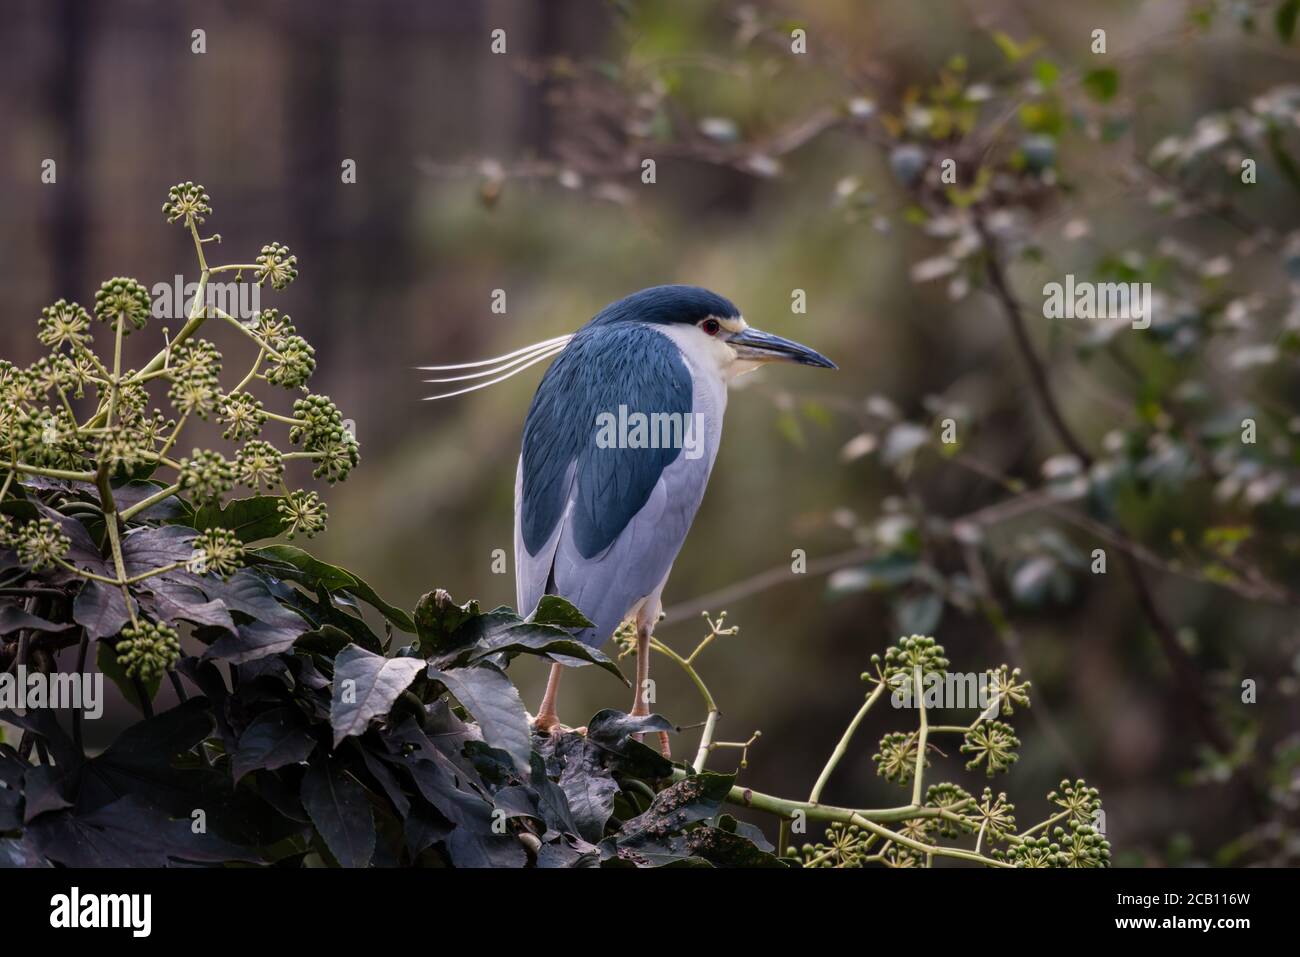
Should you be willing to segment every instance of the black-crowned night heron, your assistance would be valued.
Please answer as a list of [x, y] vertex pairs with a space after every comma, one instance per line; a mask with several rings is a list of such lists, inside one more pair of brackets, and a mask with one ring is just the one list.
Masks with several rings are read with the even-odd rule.
[[[517, 606], [521, 614], [532, 611], [545, 593], [565, 597], [594, 624], [576, 635], [591, 646], [602, 646], [626, 620], [636, 621], [636, 683], [632, 715], [648, 715], [649, 641], [661, 610], [661, 593], [704, 494], [719, 447], [729, 380], [764, 363], [778, 360], [831, 369], [834, 363], [803, 345], [749, 327], [731, 301], [699, 287], [670, 285], [644, 289], [606, 307], [580, 330], [485, 362], [424, 368], [440, 371], [477, 370], [430, 382], [484, 381], [431, 398], [446, 398], [499, 382], [551, 356], [557, 357], [543, 377], [527, 414], [516, 480], [515, 541]], [[559, 725], [556, 702], [563, 665], [554, 664], [534, 724], [548, 733]]]

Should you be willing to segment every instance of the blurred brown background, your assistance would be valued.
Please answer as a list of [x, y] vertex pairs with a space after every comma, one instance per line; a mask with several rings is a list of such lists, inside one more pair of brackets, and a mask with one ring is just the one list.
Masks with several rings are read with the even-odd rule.
[[[330, 530], [310, 546], [406, 608], [434, 586], [489, 605], [514, 603], [513, 576], [492, 574], [492, 549], [512, 550], [512, 490], [522, 422], [540, 367], [487, 391], [435, 404], [414, 365], [479, 359], [575, 329], [610, 299], [661, 281], [702, 284], [734, 299], [754, 325], [807, 342], [841, 364], [837, 375], [768, 368], [732, 396], [725, 440], [704, 505], [675, 569], [664, 603], [679, 607], [807, 552], [810, 562], [855, 546], [854, 532], [898, 489], [871, 461], [842, 462], [840, 448], [859, 430], [841, 411], [877, 394], [916, 414], [926, 394], [957, 396], [981, 408], [985, 449], [1002, 461], [1031, 461], [1055, 450], [1024, 391], [1023, 375], [988, 302], [976, 295], [957, 304], [906, 277], [923, 246], [913, 233], [844, 214], [833, 199], [846, 175], [888, 195], [888, 167], [864, 142], [832, 132], [783, 157], [779, 176], [664, 153], [653, 187], [636, 174], [592, 175], [618, 159], [603, 132], [625, 106], [604, 84], [616, 71], [677, 56], [687, 63], [732, 57], [737, 3], [462, 2], [5, 2], [0, 25], [0, 286], [5, 292], [0, 354], [19, 363], [37, 356], [34, 317], [61, 295], [87, 303], [103, 277], [131, 274], [149, 285], [195, 270], [190, 242], [158, 213], [169, 185], [201, 181], [213, 198], [214, 261], [245, 261], [264, 242], [286, 242], [301, 260], [299, 281], [262, 301], [290, 313], [319, 356], [312, 389], [330, 395], [355, 422], [364, 460], [345, 485], [328, 491]], [[1105, 582], [1020, 622], [1028, 675], [1073, 754], [1064, 756], [1029, 716], [1017, 718], [1023, 758], [1003, 787], [1033, 820], [1051, 784], [1077, 769], [1103, 790], [1110, 838], [1123, 861], [1154, 863], [1206, 858], [1238, 832], [1226, 793], [1186, 784], [1198, 755], [1168, 699], [1167, 676], [1122, 584]], [[888, 601], [869, 592], [830, 597], [825, 576], [777, 574], [773, 587], [726, 604], [741, 633], [707, 651], [701, 667], [724, 711], [722, 738], [764, 731], [742, 780], [756, 788], [802, 798], [861, 698], [859, 671], [897, 635]], [[720, 69], [674, 89], [699, 115], [728, 117], [744, 132], [778, 128], [829, 100], [921, 82], [954, 52], [985, 49], [975, 30], [993, 22], [1083, 51], [1090, 23], [1103, 22], [1130, 47], [1177, 31], [1187, 13], [1184, 3], [824, 3], [787, 5], [814, 38], [834, 36], [847, 61], [813, 50], [807, 64], [767, 84]], [[1250, 56], [1250, 47], [1220, 41], [1151, 55], [1135, 95], [1160, 105], [1152, 124], [1180, 129], [1203, 111], [1295, 75], [1295, 59]], [[1179, 624], [1212, 631], [1222, 615], [1249, 622], [1260, 642], [1296, 645], [1295, 614], [1233, 605], [1172, 578], [1157, 586]], [[876, 714], [825, 796], [835, 804], [899, 803], [897, 791], [874, 777], [873, 740], [900, 722]], [[937, 632], [958, 670], [976, 670], [1008, 658], [988, 624], [948, 610]], [[591, 668], [567, 679], [561, 716], [575, 725], [603, 706], [628, 707], [626, 690]], [[950, 472], [918, 478], [917, 492], [955, 516], [997, 498], [967, 475]], [[684, 724], [703, 718], [693, 688], [661, 659], [658, 709]], [[1059, 383], [1066, 410], [1091, 437], [1105, 431], [1107, 413], [1081, 385]], [[704, 632], [694, 613], [665, 621], [659, 636], [684, 652]], [[1140, 233], [1146, 213], [1112, 205], [1098, 213], [1102, 228]], [[544, 669], [524, 659], [511, 666], [531, 708], [540, 694]], [[518, 171], [538, 160], [577, 172], [503, 178], [484, 159]], [[490, 31], [507, 30], [508, 55], [490, 54]], [[807, 290], [808, 315], [790, 314], [793, 288]], [[1104, 168], [1081, 194], [1108, 197]], [[489, 311], [493, 289], [506, 290], [507, 315]], [[57, 184], [40, 183], [41, 162], [57, 161]], [[356, 184], [340, 182], [340, 163], [356, 160]], [[206, 31], [206, 54], [191, 53], [193, 29]], [[736, 755], [721, 751], [711, 765], [729, 767]]]

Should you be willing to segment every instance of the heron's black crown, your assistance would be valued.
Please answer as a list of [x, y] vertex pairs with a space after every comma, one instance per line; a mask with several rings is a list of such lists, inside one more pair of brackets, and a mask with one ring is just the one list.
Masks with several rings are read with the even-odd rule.
[[589, 322], [591, 326], [631, 322], [665, 325], [682, 323], [693, 325], [710, 316], [721, 318], [735, 318], [741, 314], [736, 306], [724, 297], [703, 288], [689, 285], [662, 285], [641, 290], [606, 306]]

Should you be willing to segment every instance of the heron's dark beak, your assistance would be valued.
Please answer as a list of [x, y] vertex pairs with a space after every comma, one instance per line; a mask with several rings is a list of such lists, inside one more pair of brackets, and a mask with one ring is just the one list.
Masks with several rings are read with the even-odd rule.
[[817, 367], [834, 369], [838, 367], [833, 362], [811, 348], [776, 335], [752, 328], [747, 328], [740, 332], [732, 335], [725, 341], [736, 351], [738, 359], [758, 362], [785, 361]]

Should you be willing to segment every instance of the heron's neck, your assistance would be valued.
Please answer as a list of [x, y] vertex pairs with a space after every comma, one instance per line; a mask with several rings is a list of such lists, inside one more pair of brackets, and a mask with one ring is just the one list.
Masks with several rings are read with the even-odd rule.
[[725, 385], [735, 378], [758, 367], [759, 363], [737, 359], [735, 352], [724, 340], [702, 336], [695, 328], [687, 326], [655, 326], [656, 330], [672, 339], [682, 353], [695, 375], [702, 375]]

